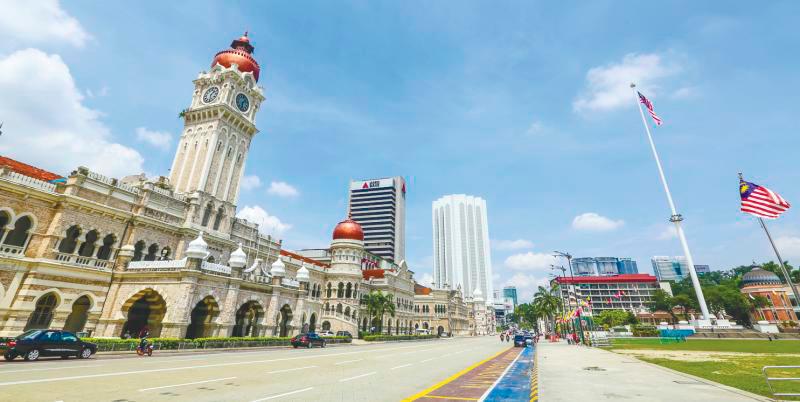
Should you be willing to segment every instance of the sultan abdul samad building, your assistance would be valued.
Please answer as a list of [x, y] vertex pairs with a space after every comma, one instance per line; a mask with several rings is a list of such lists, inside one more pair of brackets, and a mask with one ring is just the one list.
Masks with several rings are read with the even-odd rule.
[[[216, 336], [285, 336], [322, 329], [356, 331], [380, 326], [384, 333], [403, 334], [422, 328], [458, 335], [489, 334], [494, 327], [494, 311], [485, 305], [481, 294], [463, 296], [460, 290], [432, 289], [418, 285], [405, 262], [396, 264], [366, 252], [363, 243], [363, 232], [359, 224], [349, 219], [336, 225], [329, 250], [322, 250], [321, 258], [312, 259], [283, 249], [280, 240], [260, 234], [257, 224], [235, 217], [240, 184], [253, 137], [258, 133], [254, 120], [265, 95], [258, 85], [259, 65], [252, 55], [254, 48], [245, 34], [215, 56], [209, 72], [201, 72], [195, 80], [190, 106], [183, 113], [185, 124], [168, 178], [147, 179], [143, 174], [116, 180], [80, 167], [67, 178], [0, 156], [0, 336], [11, 336], [32, 328], [59, 328], [104, 337], [118, 337], [127, 332], [136, 335], [146, 324], [153, 336], [190, 338]], [[394, 295], [396, 315], [371, 324], [361, 298], [373, 289]]]

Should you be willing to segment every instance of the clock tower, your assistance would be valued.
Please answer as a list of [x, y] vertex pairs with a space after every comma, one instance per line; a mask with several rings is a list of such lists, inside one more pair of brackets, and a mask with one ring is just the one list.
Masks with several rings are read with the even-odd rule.
[[238, 197], [239, 188], [252, 138], [258, 131], [255, 125], [255, 116], [264, 98], [263, 89], [257, 85], [261, 68], [252, 56], [254, 49], [246, 33], [232, 42], [230, 48], [217, 53], [212, 62], [210, 72], [201, 72], [193, 82], [195, 86], [190, 106], [180, 114], [184, 119], [184, 126], [170, 173], [170, 182], [177, 193], [200, 193], [203, 202], [220, 214], [232, 217]]

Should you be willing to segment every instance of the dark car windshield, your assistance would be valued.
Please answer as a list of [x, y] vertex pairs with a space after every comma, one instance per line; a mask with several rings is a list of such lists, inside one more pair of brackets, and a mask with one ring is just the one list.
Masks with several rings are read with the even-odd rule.
[[520, 341], [524, 340], [525, 336], [521, 335], [516, 335], [514, 339], [516, 341]]
[[16, 337], [15, 339], [20, 340], [32, 340], [39, 336], [43, 331], [41, 330], [29, 330]]

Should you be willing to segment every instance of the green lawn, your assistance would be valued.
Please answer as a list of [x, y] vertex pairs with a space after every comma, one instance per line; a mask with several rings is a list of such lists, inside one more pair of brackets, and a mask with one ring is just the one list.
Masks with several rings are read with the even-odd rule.
[[682, 350], [705, 351], [762, 353], [769, 353], [778, 354], [783, 353], [800, 354], [800, 340], [774, 340], [776, 341], [762, 340], [726, 339], [689, 339], [685, 342], [661, 344], [658, 338], [632, 338], [628, 339], [612, 339], [612, 344], [611, 349], [641, 349], [664, 350]]
[[[770, 365], [800, 365], [800, 357], [790, 357], [775, 355], [766, 355], [755, 357], [740, 357], [727, 359], [723, 361], [712, 361], [708, 362], [686, 361], [658, 358], [640, 358], [642, 360], [700, 377], [723, 384], [768, 397], [772, 397], [762, 372], [762, 367]], [[800, 383], [794, 382], [772, 382], [776, 392], [800, 392]], [[771, 371], [769, 375], [779, 377], [798, 377], [798, 372], [780, 371]]]

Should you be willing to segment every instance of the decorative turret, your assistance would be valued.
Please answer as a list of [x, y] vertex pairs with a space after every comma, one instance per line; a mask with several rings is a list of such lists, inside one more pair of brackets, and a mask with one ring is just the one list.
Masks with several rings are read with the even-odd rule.
[[310, 280], [310, 273], [308, 269], [304, 264], [297, 272], [296, 279], [300, 282], [309, 282]]
[[208, 250], [208, 246], [203, 237], [203, 231], [199, 232], [199, 233], [197, 238], [190, 242], [185, 253], [188, 258], [199, 259], [205, 259], [209, 254]]
[[259, 79], [260, 67], [258, 63], [253, 57], [254, 48], [250, 43], [247, 31], [244, 35], [232, 42], [229, 49], [218, 52], [215, 56], [211, 64], [212, 69], [215, 65], [219, 64], [227, 68], [231, 67], [231, 65], [236, 64], [240, 72], [252, 72], [256, 82]]
[[245, 253], [242, 248], [242, 244], [240, 242], [238, 247], [235, 251], [231, 253], [229, 261], [229, 265], [233, 268], [241, 268], [245, 266], [247, 261], [247, 257]]
[[363, 243], [364, 237], [364, 233], [360, 224], [349, 217], [337, 224], [333, 231], [331, 247], [331, 260], [329, 274], [341, 274], [352, 277], [356, 276], [361, 277], [362, 273], [362, 264], [366, 256]]
[[285, 277], [286, 274], [285, 265], [281, 258], [278, 258], [271, 266], [271, 270], [270, 272], [272, 276], [277, 278], [280, 277]]

